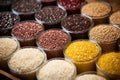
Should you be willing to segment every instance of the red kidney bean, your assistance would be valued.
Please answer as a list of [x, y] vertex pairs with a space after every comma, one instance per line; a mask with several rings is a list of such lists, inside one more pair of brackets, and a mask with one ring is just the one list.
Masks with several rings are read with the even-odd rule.
[[71, 40], [71, 37], [66, 33], [63, 31], [59, 29], [58, 30], [56, 29], [51, 29], [49, 30], [48, 30], [40, 34], [37, 39], [38, 46], [43, 48], [47, 54], [48, 58], [49, 59], [55, 57], [63, 57], [63, 49], [67, 43], [68, 44]]
[[16, 25], [15, 26], [12, 30], [12, 35], [18, 39], [21, 43], [21, 46], [31, 46], [35, 45], [35, 39], [38, 34], [39, 33], [44, 30], [43, 26], [39, 24], [34, 21], [26, 21], [22, 22]]
[[60, 23], [62, 19], [64, 19], [66, 16], [66, 11], [65, 11], [62, 9], [56, 6], [47, 6], [49, 7], [44, 7], [42, 10], [38, 11], [35, 15], [37, 21], [44, 24], [45, 26], [45, 27], [49, 28], [58, 27], [56, 26], [55, 25]]
[[63, 7], [67, 10], [68, 14], [80, 13], [80, 8], [82, 4], [82, 1], [84, 0], [58, 0], [58, 5]]

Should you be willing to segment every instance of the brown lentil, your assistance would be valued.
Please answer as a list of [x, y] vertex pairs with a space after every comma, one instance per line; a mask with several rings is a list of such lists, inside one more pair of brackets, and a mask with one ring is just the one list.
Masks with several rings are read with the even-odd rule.
[[[110, 5], [111, 3], [112, 8], [112, 12], [116, 12], [116, 11], [120, 10], [120, 0], [100, 0], [100, 1], [104, 1], [109, 3]], [[98, 0], [98, 1], [99, 1], [99, 0]]]
[[91, 29], [89, 34], [90, 36], [90, 38], [97, 40], [99, 42], [106, 43], [107, 41], [107, 43], [116, 41], [119, 37], [120, 39], [120, 30], [117, 28], [111, 25], [103, 24], [101, 25], [96, 26]]
[[[42, 10], [38, 11], [35, 15], [37, 21], [46, 25], [51, 25], [57, 24], [61, 22], [61, 20], [65, 18], [66, 16], [66, 11], [56, 6], [50, 6], [42, 8]], [[48, 26], [44, 26], [46, 27]], [[56, 25], [55, 27], [57, 27]], [[52, 27], [53, 26], [51, 26], [51, 27]]]
[[95, 17], [99, 17], [107, 15], [111, 10], [111, 8], [109, 6], [102, 2], [92, 2], [88, 4], [86, 4], [86, 5], [82, 7], [82, 12], [90, 16]]
[[69, 35], [63, 31], [58, 29], [59, 30], [55, 29], [51, 29], [46, 31], [42, 33], [40, 34], [42, 35], [39, 35], [37, 40], [38, 42], [38, 46], [43, 48], [43, 50], [44, 48], [48, 56], [48, 58], [55, 57], [63, 57], [63, 51], [62, 51], [66, 44], [70, 42], [71, 39]]
[[[20, 42], [21, 40], [21, 45], [23, 46], [27, 46], [25, 45], [29, 46], [28, 45], [30, 46], [31, 45], [31, 46], [35, 44], [35, 39], [38, 34], [39, 33], [43, 31], [44, 29], [44, 27], [36, 22], [34, 21], [23, 21], [25, 22], [20, 22], [20, 23], [15, 25], [15, 26], [12, 30], [12, 35], [18, 39]], [[31, 44], [28, 42], [26, 41], [31, 41]]]
[[83, 6], [81, 10], [82, 14], [84, 14], [91, 17], [93, 19], [94, 23], [94, 25], [96, 25], [106, 23], [108, 22], [108, 18], [111, 13], [112, 9], [111, 10], [111, 5], [108, 3], [100, 1], [95, 1], [97, 2], [92, 2], [87, 4]]
[[120, 28], [120, 11], [118, 11], [114, 13], [110, 16], [109, 20], [110, 18], [110, 23], [118, 25]]
[[103, 52], [109, 51], [113, 51], [116, 50], [117, 46], [116, 48], [117, 44], [116, 42], [119, 37], [120, 39], [120, 30], [116, 27], [111, 25], [103, 24], [102, 25], [98, 25], [98, 26], [92, 28], [89, 33], [90, 39], [94, 39], [95, 40], [99, 43], [102, 48]]

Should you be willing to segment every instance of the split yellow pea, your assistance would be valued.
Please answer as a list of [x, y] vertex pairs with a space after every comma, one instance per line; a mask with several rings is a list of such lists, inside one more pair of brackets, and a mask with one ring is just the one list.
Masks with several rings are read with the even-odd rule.
[[100, 72], [101, 71], [107, 73], [110, 77], [111, 78], [114, 80], [116, 79], [120, 79], [120, 52], [112, 52], [104, 54], [98, 59], [97, 66], [97, 71]]
[[99, 56], [101, 52], [101, 50], [98, 44], [95, 42], [91, 40], [77, 40], [75, 41], [74, 41], [67, 46], [65, 50], [65, 57], [69, 59], [76, 65], [78, 73], [81, 73], [82, 72], [95, 70], [95, 62], [96, 60]]

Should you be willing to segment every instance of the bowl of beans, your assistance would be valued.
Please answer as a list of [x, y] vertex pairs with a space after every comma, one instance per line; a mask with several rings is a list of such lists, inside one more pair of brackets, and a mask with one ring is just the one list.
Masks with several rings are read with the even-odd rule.
[[63, 53], [64, 51], [64, 55], [66, 59], [68, 59], [74, 63], [77, 69], [77, 72], [78, 74], [82, 72], [90, 71], [94, 71], [96, 70], [96, 66], [95, 64], [97, 63], [95, 63], [101, 54], [101, 49], [97, 42], [92, 40], [84, 39], [79, 39], [74, 41], [73, 41], [65, 47]]
[[60, 28], [61, 26], [61, 22], [67, 15], [66, 11], [63, 9], [56, 6], [48, 6], [43, 8], [35, 14], [35, 18], [37, 22], [42, 23], [45, 27], [45, 29], [56, 28]]
[[109, 17], [112, 11], [112, 8], [110, 4], [106, 2], [100, 1], [95, 1], [90, 3], [83, 5], [85, 6], [82, 6], [81, 10], [81, 14], [84, 14], [92, 18], [95, 24], [96, 25], [106, 23], [108, 21], [108, 17]]
[[80, 13], [80, 9], [82, 5], [85, 1], [83, 0], [58, 0], [57, 3], [59, 7], [65, 8], [68, 14], [68, 15], [73, 14], [79, 14]]
[[3, 36], [10, 36], [11, 35], [11, 31], [15, 24], [16, 24], [20, 22], [20, 20], [19, 16], [12, 14], [14, 13], [8, 12], [0, 12], [0, 35]]
[[19, 0], [19, 1], [12, 5], [12, 12], [15, 14], [20, 16], [21, 20], [33, 20], [34, 18], [34, 14], [37, 10], [41, 9], [41, 5], [42, 6], [40, 1], [34, 0]]
[[91, 27], [93, 27], [94, 23], [91, 18], [84, 15], [76, 14], [72, 14], [74, 15], [71, 15], [66, 18], [61, 22], [62, 28], [63, 30], [69, 33], [70, 33], [71, 36], [73, 40], [77, 39], [81, 39], [79, 38], [84, 39], [88, 38], [88, 32]]
[[44, 30], [44, 27], [40, 24], [35, 21], [30, 20], [28, 21], [24, 21], [17, 24], [16, 24], [12, 30], [12, 33], [11, 33], [14, 38], [15, 36], [15, 38], [19, 40], [17, 41], [19, 41], [21, 46], [23, 47], [24, 46], [35, 46], [36, 44], [36, 38], [38, 34]]
[[120, 52], [109, 52], [105, 54], [104, 54], [101, 56], [100, 57], [96, 63], [97, 71], [97, 73], [104, 74], [102, 75], [106, 74], [109, 78], [110, 76], [110, 80], [119, 80], [120, 78], [120, 68], [119, 64], [120, 60]]
[[70, 35], [62, 30], [60, 29], [51, 29], [47, 30], [39, 34], [39, 36], [37, 38], [37, 43], [38, 47], [43, 48], [41, 49], [45, 50], [46, 54], [47, 54], [47, 58], [49, 59], [59, 57], [64, 57], [63, 52], [64, 47], [69, 43], [70, 43], [71, 39]]
[[93, 40], [96, 40], [98, 42], [102, 49], [102, 53], [114, 51], [117, 51], [117, 39], [119, 39], [120, 37], [120, 32], [119, 28], [112, 25], [106, 24], [101, 24], [99, 25], [98, 25], [92, 28], [89, 32], [89, 38]]

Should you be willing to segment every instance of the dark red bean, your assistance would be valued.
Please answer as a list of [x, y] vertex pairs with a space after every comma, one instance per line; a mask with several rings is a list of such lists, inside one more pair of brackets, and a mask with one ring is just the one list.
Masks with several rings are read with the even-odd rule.
[[62, 6], [63, 7], [67, 10], [69, 14], [74, 13], [80, 13], [80, 8], [82, 4], [82, 1], [84, 0], [58, 0], [58, 5]]

